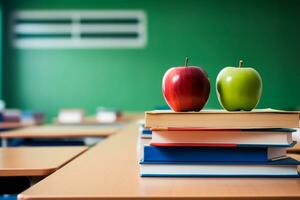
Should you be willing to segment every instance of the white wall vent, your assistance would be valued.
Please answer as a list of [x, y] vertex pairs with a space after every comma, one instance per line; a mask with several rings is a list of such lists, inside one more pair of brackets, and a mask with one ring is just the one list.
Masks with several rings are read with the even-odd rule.
[[147, 32], [146, 28], [147, 24], [147, 20], [144, 11], [140, 10], [65, 10], [57, 10], [41, 11], [33, 10], [31, 11], [27, 10], [25, 11], [17, 11], [13, 14], [12, 21], [12, 43], [14, 47], [19, 48], [141, 48], [145, 46], [147, 41]]

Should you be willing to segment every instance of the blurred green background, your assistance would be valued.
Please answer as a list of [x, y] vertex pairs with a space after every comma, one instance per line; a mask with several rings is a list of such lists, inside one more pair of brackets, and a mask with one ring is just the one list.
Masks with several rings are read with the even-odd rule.
[[[239, 59], [243, 58], [246, 66], [251, 66], [258, 70], [263, 80], [263, 95], [258, 107], [262, 108], [267, 107], [287, 109], [295, 108], [300, 106], [299, 78], [300, 74], [300, 20], [300, 1], [266, 0], [159, 0], [25, 0], [2, 1], [3, 27], [3, 54], [2, 77], [2, 97], [7, 103], [9, 107], [17, 107], [44, 111], [51, 117], [55, 115], [60, 108], [82, 107], [90, 113], [95, 112], [96, 107], [100, 106], [114, 107], [126, 110], [136, 111], [152, 109], [156, 106], [165, 104], [161, 91], [161, 80], [164, 73], [169, 67], [183, 65], [186, 55], [191, 58], [190, 64], [201, 66], [208, 72], [212, 87], [211, 93], [206, 108], [220, 108], [215, 91], [215, 80], [218, 73], [223, 67], [238, 65]], [[11, 47], [9, 26], [11, 11], [20, 9], [141, 9], [146, 12], [148, 20], [148, 41], [145, 48], [135, 49], [55, 49], [44, 50], [15, 49]]]

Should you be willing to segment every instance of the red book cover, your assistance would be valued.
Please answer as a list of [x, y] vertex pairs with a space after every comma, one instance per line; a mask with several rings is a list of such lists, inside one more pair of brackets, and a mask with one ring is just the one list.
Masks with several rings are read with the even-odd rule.
[[235, 144], [222, 144], [214, 143], [216, 144], [210, 143], [164, 143], [154, 142], [150, 142], [150, 145], [153, 146], [159, 146], [163, 147], [174, 146], [178, 147], [183, 146], [187, 146], [194, 147], [192, 146], [199, 147], [236, 147], [239, 145]]
[[185, 128], [181, 127], [169, 127], [167, 128], [151, 128], [151, 131], [241, 131], [241, 129], [222, 129], [206, 128], [200, 128], [196, 127], [192, 128], [188, 127]]

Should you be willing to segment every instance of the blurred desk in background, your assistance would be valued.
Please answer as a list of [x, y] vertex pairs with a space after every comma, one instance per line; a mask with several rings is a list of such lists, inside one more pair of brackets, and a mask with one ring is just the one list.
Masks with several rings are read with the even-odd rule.
[[101, 122], [97, 120], [96, 116], [90, 116], [84, 117], [82, 121], [78, 123], [62, 123], [57, 120], [55, 117], [53, 121], [55, 125], [75, 125], [82, 126], [87, 125], [87, 126], [91, 125], [106, 126], [122, 126], [131, 122], [137, 119], [143, 118], [144, 117], [144, 113], [142, 112], [126, 112], [122, 114], [122, 115], [118, 120], [112, 123], [109, 123]]
[[[27, 142], [26, 146], [52, 146], [81, 145], [93, 145], [103, 139], [115, 133], [120, 129], [129, 123], [135, 121], [144, 117], [144, 113], [137, 113], [134, 112], [130, 113], [124, 113], [122, 121], [119, 123], [109, 123], [103, 124], [95, 123], [95, 118], [87, 118], [88, 123], [79, 124], [63, 125], [58, 124], [52, 125], [36, 126], [9, 131], [3, 131], [0, 135], [1, 140], [2, 138], [2, 146], [8, 146], [9, 144], [8, 140], [26, 140]], [[19, 144], [13, 144], [10, 146], [16, 146]]]
[[23, 124], [19, 122], [0, 122], [0, 131], [10, 130], [24, 127], [24, 124]]
[[26, 124], [19, 122], [0, 122], [0, 135], [1, 145], [6, 144], [6, 141], [1, 140], [1, 134], [6, 131], [14, 130], [27, 127], [34, 126], [31, 124]]
[[9, 131], [4, 131], [0, 136], [2, 140], [2, 147], [8, 146], [8, 139], [38, 139], [46, 141], [50, 139], [58, 139], [91, 138], [101, 138], [109, 136], [115, 133], [119, 128], [104, 127], [98, 126], [78, 126], [66, 125], [62, 126], [52, 125], [43, 125], [45, 126], [40, 126], [25, 128]]

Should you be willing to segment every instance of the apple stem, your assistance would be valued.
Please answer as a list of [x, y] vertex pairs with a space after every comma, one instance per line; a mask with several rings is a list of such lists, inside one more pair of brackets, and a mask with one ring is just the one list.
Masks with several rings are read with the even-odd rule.
[[185, 67], [188, 67], [188, 63], [189, 59], [190, 58], [186, 57], [185, 62]]
[[239, 63], [239, 67], [240, 69], [243, 65], [243, 60], [240, 60]]

